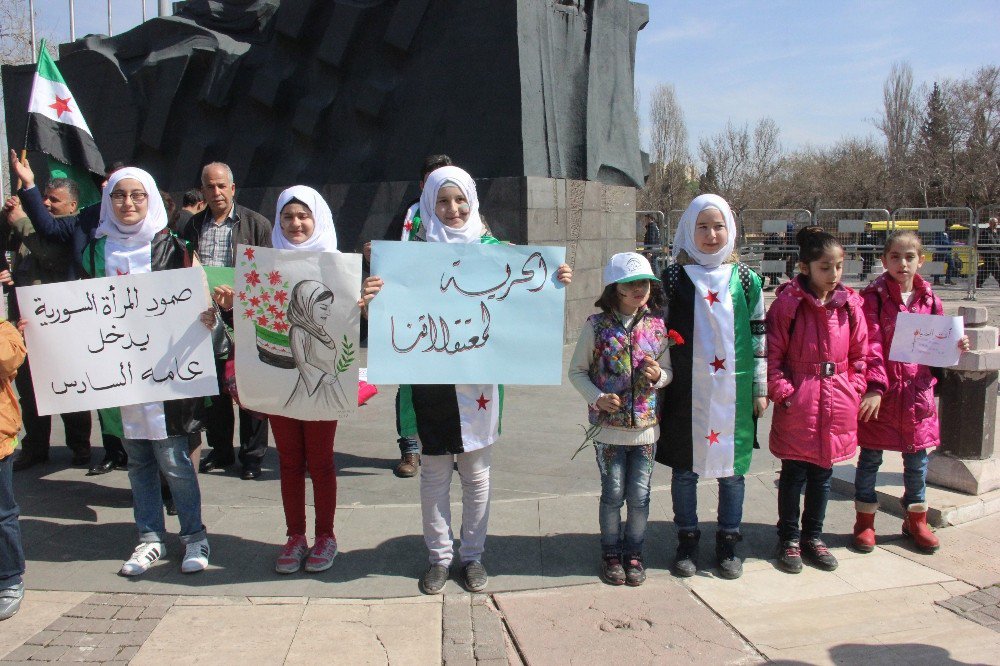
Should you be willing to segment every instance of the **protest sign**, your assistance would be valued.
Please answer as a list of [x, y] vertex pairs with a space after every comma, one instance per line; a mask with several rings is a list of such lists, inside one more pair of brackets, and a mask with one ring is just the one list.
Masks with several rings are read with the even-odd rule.
[[240, 402], [246, 409], [304, 420], [336, 420], [352, 415], [357, 409], [358, 387], [360, 310], [357, 304], [361, 283], [361, 256], [357, 254], [280, 250], [239, 245], [237, 249], [234, 313], [236, 345], [236, 380]]
[[199, 267], [24, 287], [16, 290], [21, 317], [28, 322], [25, 335], [31, 361], [31, 373], [39, 414], [46, 415], [218, 394], [218, 386], [210, 332], [198, 317], [210, 306], [203, 272]]
[[372, 271], [386, 283], [370, 305], [368, 374], [373, 383], [452, 384], [560, 384], [562, 380], [562, 355], [565, 288], [555, 277], [558, 266], [564, 262], [566, 248], [523, 246], [376, 241], [372, 245]]
[[964, 335], [964, 322], [962, 317], [954, 317], [900, 312], [897, 317], [895, 330], [889, 356], [889, 360], [907, 363], [915, 363], [938, 367], [949, 367], [958, 364], [960, 353], [958, 343]]

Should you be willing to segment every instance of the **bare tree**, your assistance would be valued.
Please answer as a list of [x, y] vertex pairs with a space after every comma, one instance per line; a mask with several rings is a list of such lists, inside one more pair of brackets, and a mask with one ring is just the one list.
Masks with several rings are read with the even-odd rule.
[[783, 151], [780, 141], [780, 129], [771, 118], [762, 118], [751, 130], [749, 125], [735, 126], [729, 121], [720, 133], [699, 140], [699, 154], [702, 161], [714, 170], [717, 193], [724, 197], [737, 210], [764, 204], [764, 189], [779, 173], [783, 160]]
[[885, 135], [887, 151], [887, 163], [891, 187], [889, 194], [891, 199], [887, 204], [895, 206], [904, 203], [907, 196], [908, 162], [913, 146], [919, 122], [919, 113], [913, 86], [912, 66], [905, 62], [897, 62], [892, 64], [889, 75], [883, 85], [883, 114], [874, 124]]
[[683, 113], [677, 100], [674, 86], [661, 84], [654, 89], [650, 102], [650, 175], [640, 199], [641, 204], [651, 209], [667, 211], [678, 206], [689, 197], [689, 155], [687, 147], [688, 136]]
[[16, 64], [32, 61], [29, 17], [27, 9], [27, 3], [22, 0], [0, 0], [0, 64]]

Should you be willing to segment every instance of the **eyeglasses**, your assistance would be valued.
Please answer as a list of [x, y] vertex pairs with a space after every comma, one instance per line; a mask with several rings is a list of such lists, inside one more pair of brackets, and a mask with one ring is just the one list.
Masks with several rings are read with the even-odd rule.
[[148, 196], [148, 193], [138, 191], [130, 193], [117, 191], [110, 194], [110, 199], [115, 203], [121, 205], [128, 197], [133, 203], [140, 204], [145, 202]]

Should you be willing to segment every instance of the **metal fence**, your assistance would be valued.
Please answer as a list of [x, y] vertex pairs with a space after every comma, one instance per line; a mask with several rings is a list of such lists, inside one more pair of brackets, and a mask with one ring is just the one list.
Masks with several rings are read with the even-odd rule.
[[979, 208], [976, 213], [976, 224], [972, 236], [972, 240], [978, 259], [976, 267], [976, 278], [973, 284], [973, 296], [978, 288], [987, 287], [987, 282], [992, 276], [1000, 285], [1000, 225], [991, 230], [989, 222], [990, 218], [1000, 218], [1000, 203]]
[[893, 230], [902, 229], [912, 230], [919, 236], [924, 247], [924, 263], [920, 270], [922, 275], [933, 280], [934, 285], [947, 289], [966, 289], [966, 299], [975, 300], [978, 256], [975, 245], [976, 239], [975, 216], [971, 208], [963, 207], [935, 207], [931, 208], [903, 208], [895, 210], [892, 216]]
[[853, 286], [863, 286], [883, 271], [879, 259], [887, 233], [891, 231], [892, 221], [887, 209], [820, 209], [815, 212], [813, 224], [832, 234], [839, 240], [845, 251], [845, 258], [842, 281]]
[[738, 245], [742, 261], [758, 272], [773, 285], [782, 281], [782, 276], [790, 278], [795, 275], [795, 263], [798, 253], [798, 249], [795, 238], [798, 231], [812, 222], [812, 215], [807, 209], [745, 209], [738, 215], [739, 237]]

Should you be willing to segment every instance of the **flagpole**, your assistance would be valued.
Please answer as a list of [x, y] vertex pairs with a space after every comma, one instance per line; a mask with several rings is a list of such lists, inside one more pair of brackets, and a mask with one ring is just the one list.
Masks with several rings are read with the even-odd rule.
[[107, 0], [107, 6], [108, 28], [108, 37], [113, 36], [112, 19], [112, 0]]
[[37, 63], [37, 51], [36, 38], [35, 23], [34, 0], [29, 0], [30, 31], [31, 46], [34, 62]]
[[146, 22], [146, 4], [145, 0], [140, 0], [140, 1], [142, 8], [142, 22]]
[[76, 37], [75, 36], [76, 33], [75, 28], [75, 15], [74, 0], [69, 0], [69, 7], [70, 29], [70, 42], [75, 41]]

